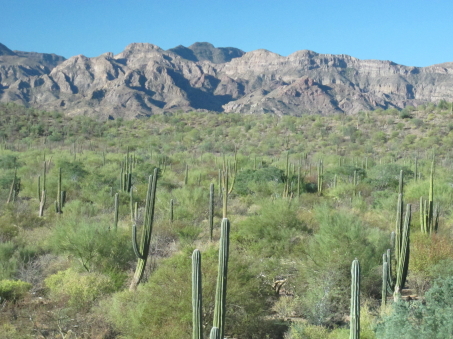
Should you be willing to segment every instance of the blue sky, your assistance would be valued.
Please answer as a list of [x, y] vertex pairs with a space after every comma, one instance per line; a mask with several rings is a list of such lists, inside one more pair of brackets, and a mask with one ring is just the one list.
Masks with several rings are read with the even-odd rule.
[[0, 0], [1, 15], [0, 26], [0, 42], [14, 50], [54, 53], [68, 57], [81, 54], [91, 57], [107, 52], [119, 53], [131, 42], [149, 42], [166, 49], [181, 45], [188, 46], [197, 41], [207, 41], [218, 47], [235, 47], [248, 51], [263, 48], [285, 56], [298, 50], [307, 49], [320, 53], [346, 54], [362, 59], [374, 59], [389, 60], [409, 66], [426, 66], [438, 63], [453, 61], [453, 0], [419, 0], [310, 0], [260, 0], [111, 0]]

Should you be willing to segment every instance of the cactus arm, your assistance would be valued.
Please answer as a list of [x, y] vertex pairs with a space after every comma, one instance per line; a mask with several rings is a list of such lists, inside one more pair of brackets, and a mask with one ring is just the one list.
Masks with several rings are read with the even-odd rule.
[[199, 249], [194, 249], [192, 257], [192, 297], [193, 319], [193, 339], [202, 339], [203, 334], [202, 319], [202, 286], [201, 263], [201, 255]]
[[360, 339], [360, 266], [359, 262], [356, 258], [352, 263], [351, 270], [351, 296], [350, 319], [350, 339]]
[[213, 326], [219, 328], [219, 337], [224, 338], [225, 326], [226, 305], [227, 279], [228, 264], [229, 252], [229, 240], [230, 224], [228, 218], [223, 218], [221, 226], [221, 234], [219, 250], [219, 265], [217, 283], [215, 299], [215, 303], [214, 316]]

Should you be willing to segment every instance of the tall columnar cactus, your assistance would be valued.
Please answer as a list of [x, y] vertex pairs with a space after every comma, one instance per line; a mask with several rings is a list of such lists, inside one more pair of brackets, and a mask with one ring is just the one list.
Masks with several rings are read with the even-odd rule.
[[20, 191], [20, 180], [17, 176], [17, 168], [15, 168], [13, 180], [11, 185], [9, 194], [7, 202], [7, 204], [10, 202], [15, 202], [18, 195]]
[[172, 199], [170, 199], [170, 215], [169, 217], [170, 223], [173, 223], [174, 219], [174, 200]]
[[63, 199], [62, 199], [64, 195], [62, 192], [62, 171], [60, 166], [59, 171], [57, 185], [57, 193], [56, 208], [56, 212], [61, 214], [62, 212], [63, 203]]
[[130, 192], [130, 191], [132, 187], [132, 170], [134, 165], [133, 162], [132, 155], [129, 154], [129, 149], [128, 147], [127, 152], [123, 162], [121, 163], [120, 184], [120, 189], [121, 191]]
[[209, 221], [210, 235], [210, 239], [212, 242], [213, 235], [214, 217], [214, 185], [212, 182], [210, 185], [210, 190], [209, 209]]
[[145, 206], [145, 211], [142, 235], [139, 246], [137, 243], [136, 236], [136, 224], [133, 225], [132, 230], [132, 243], [134, 252], [138, 260], [135, 273], [130, 286], [130, 290], [135, 290], [138, 284], [139, 284], [144, 272], [148, 256], [150, 247], [154, 213], [154, 208], [155, 204], [158, 169], [155, 167], [153, 175], [149, 177], [148, 188]]
[[382, 293], [381, 297], [382, 301], [381, 302], [381, 306], [383, 307], [387, 304], [388, 286], [388, 263], [386, 254], [384, 254], [383, 257], [383, 261], [382, 280]]
[[184, 185], [188, 185], [189, 169], [188, 164], [186, 164], [185, 170]]
[[351, 270], [351, 295], [350, 318], [350, 339], [360, 339], [360, 266], [359, 262], [356, 258], [352, 263]]
[[217, 327], [213, 327], [211, 330], [210, 335], [210, 339], [221, 339], [220, 332], [219, 328]]
[[192, 256], [192, 298], [193, 320], [193, 339], [202, 339], [203, 335], [202, 318], [202, 286], [201, 263], [201, 255], [199, 249], [194, 249]]
[[219, 328], [219, 338], [224, 338], [225, 326], [226, 304], [227, 278], [228, 265], [229, 251], [229, 242], [230, 224], [228, 218], [223, 218], [221, 225], [221, 234], [219, 250], [219, 264], [216, 290], [215, 303], [213, 326]]
[[322, 195], [323, 179], [323, 162], [324, 161], [320, 160], [317, 169], [317, 191], [319, 195]]
[[227, 213], [228, 195], [228, 186], [229, 182], [228, 177], [228, 169], [226, 168], [222, 173], [222, 193], [223, 209], [222, 207], [223, 213], [223, 218], [225, 218], [227, 217]]
[[116, 231], [118, 226], [119, 214], [119, 195], [120, 194], [116, 193], [114, 199], [114, 230]]
[[408, 269], [409, 263], [409, 256], [410, 238], [409, 236], [410, 232], [411, 210], [411, 205], [407, 204], [405, 216], [403, 226], [400, 235], [397, 234], [396, 242], [399, 244], [397, 248], [399, 252], [397, 256], [396, 275], [396, 281], [395, 285], [394, 292], [395, 299], [399, 298], [402, 289], [404, 288], [407, 276]]
[[433, 159], [431, 166], [430, 182], [429, 195], [428, 201], [424, 200], [422, 196], [420, 199], [420, 221], [421, 229], [422, 233], [429, 234], [433, 233], [433, 232], [437, 233], [439, 224], [438, 225], [439, 219], [439, 205], [434, 206], [433, 195], [434, 197], [434, 161]]

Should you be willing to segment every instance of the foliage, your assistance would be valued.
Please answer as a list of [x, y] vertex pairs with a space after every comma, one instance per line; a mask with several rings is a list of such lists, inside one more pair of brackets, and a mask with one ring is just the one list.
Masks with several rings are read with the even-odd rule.
[[0, 301], [6, 300], [15, 301], [22, 298], [31, 288], [33, 286], [29, 283], [21, 281], [7, 280], [0, 280]]
[[408, 338], [433, 339], [438, 339], [451, 338], [453, 335], [453, 323], [451, 320], [453, 316], [453, 276], [436, 280], [433, 287], [426, 293], [425, 302], [417, 301], [411, 303], [399, 302], [394, 304], [393, 311], [389, 316], [385, 317], [383, 321], [377, 328], [377, 336], [382, 339], [393, 338], [410, 339]]
[[61, 271], [46, 278], [45, 283], [53, 298], [63, 300], [67, 300], [68, 305], [79, 309], [89, 306], [93, 301], [107, 293], [114, 291], [114, 285], [109, 276], [98, 273], [92, 272], [79, 273], [70, 268], [64, 271]]
[[[127, 291], [117, 293], [109, 300], [104, 302], [101, 308], [101, 312], [105, 312], [115, 327], [122, 332], [125, 338], [178, 338], [191, 336], [191, 262], [190, 249], [167, 259], [165, 263], [153, 273], [148, 282], [139, 287], [135, 293]], [[226, 331], [228, 335], [240, 335], [249, 338], [261, 338], [267, 334], [272, 338], [277, 338], [272, 331], [280, 332], [279, 326], [273, 321], [267, 320], [263, 317], [271, 300], [272, 292], [270, 287], [262, 284], [251, 263], [241, 258], [233, 252], [230, 257], [227, 292], [227, 308]], [[208, 336], [212, 324], [218, 251], [214, 248], [210, 248], [202, 252], [204, 326], [205, 330], [204, 338]], [[166, 285], [165, 281], [172, 282]], [[175, 298], [169, 296], [178, 296]]]

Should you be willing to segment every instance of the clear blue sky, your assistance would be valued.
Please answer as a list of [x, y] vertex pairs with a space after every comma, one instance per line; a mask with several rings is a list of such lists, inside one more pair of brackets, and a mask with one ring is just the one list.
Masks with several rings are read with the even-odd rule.
[[218, 47], [236, 47], [246, 51], [263, 48], [285, 56], [298, 50], [307, 49], [320, 53], [346, 54], [362, 59], [374, 59], [389, 60], [409, 66], [426, 66], [453, 60], [453, 0], [447, 0], [281, 0], [277, 1], [271, 0], [0, 0], [0, 42], [14, 50], [54, 53], [68, 57], [79, 54], [91, 57], [107, 52], [119, 53], [131, 42], [149, 42], [166, 49], [181, 45], [188, 46], [195, 42], [209, 42]]

